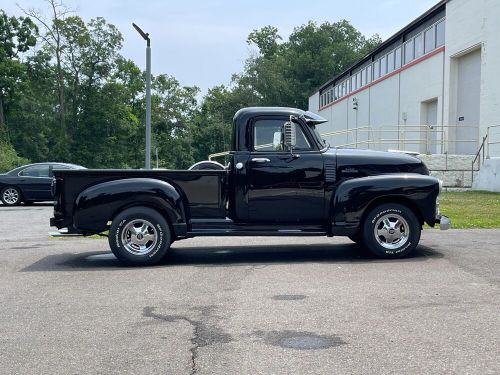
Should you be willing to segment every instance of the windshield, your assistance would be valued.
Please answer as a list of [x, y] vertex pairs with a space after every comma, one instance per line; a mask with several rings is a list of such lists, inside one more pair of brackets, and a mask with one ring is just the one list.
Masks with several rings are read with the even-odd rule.
[[326, 147], [327, 145], [327, 143], [322, 139], [321, 135], [318, 130], [316, 126], [317, 125], [314, 125], [308, 124], [309, 128], [310, 128], [313, 135], [317, 141], [321, 146], [322, 147]]

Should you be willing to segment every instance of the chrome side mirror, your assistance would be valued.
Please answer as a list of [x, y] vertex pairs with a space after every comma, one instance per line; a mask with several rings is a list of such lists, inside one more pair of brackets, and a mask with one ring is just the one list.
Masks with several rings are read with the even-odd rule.
[[296, 126], [291, 120], [284, 123], [284, 143], [286, 147], [287, 148], [292, 152], [293, 149], [296, 145]]

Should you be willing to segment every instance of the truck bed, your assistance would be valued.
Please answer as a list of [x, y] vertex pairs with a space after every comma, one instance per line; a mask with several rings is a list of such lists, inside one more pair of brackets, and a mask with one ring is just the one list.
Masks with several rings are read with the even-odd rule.
[[84, 170], [58, 170], [53, 172], [56, 180], [56, 187], [60, 202], [55, 202], [55, 216], [64, 217], [65, 222], [71, 221], [75, 202], [79, 194], [87, 188], [101, 183], [128, 178], [149, 178], [161, 180], [170, 183], [184, 198], [187, 203], [191, 218], [226, 218], [226, 187], [227, 171], [214, 171], [202, 170], [198, 171], [176, 170], [122, 170], [100, 169], [88, 169]]

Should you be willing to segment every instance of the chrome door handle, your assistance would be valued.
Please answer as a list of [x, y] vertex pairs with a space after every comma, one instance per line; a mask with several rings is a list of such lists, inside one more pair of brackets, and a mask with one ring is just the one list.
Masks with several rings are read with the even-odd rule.
[[270, 162], [270, 159], [266, 158], [252, 158], [251, 161], [254, 162], [259, 163]]

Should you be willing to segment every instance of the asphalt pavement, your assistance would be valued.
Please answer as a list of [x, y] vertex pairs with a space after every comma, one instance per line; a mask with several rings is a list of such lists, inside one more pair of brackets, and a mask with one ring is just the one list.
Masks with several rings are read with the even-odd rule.
[[170, 255], [163, 264], [154, 267], [128, 268], [121, 265], [109, 251], [107, 240], [82, 238], [50, 239], [48, 221], [53, 209], [48, 204], [10, 208], [0, 205], [0, 374], [338, 374], [500, 374], [500, 230], [424, 230], [420, 246], [410, 258], [392, 261], [376, 259], [359, 246], [344, 238], [251, 237], [197, 238], [174, 243]]

